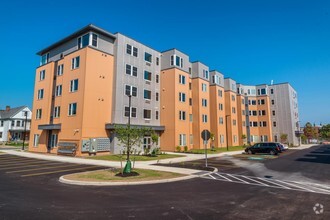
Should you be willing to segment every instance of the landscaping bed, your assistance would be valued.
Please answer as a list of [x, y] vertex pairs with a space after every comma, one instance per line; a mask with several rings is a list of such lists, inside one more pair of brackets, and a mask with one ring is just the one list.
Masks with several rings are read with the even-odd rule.
[[[228, 147], [228, 151], [226, 147], [216, 148], [211, 149], [207, 149], [207, 153], [210, 154], [216, 154], [225, 152], [235, 151], [239, 151], [242, 150], [243, 152], [246, 147], [242, 146], [230, 146], [232, 147]], [[177, 146], [177, 152], [187, 153], [198, 154], [204, 154], [205, 152], [205, 150], [203, 149], [197, 149], [183, 150], [181, 148], [179, 152]]]
[[130, 175], [126, 175], [122, 176], [120, 169], [115, 169], [110, 169], [94, 171], [90, 171], [82, 173], [78, 173], [66, 175], [63, 177], [68, 180], [82, 181], [93, 182], [131, 182], [146, 181], [166, 179], [176, 178], [185, 176], [186, 175], [169, 172], [140, 169], [133, 169]]
[[[182, 155], [164, 154], [158, 154], [160, 155], [153, 156], [135, 155], [130, 155], [130, 159], [133, 161], [145, 161], [158, 160], [174, 158], [181, 157], [185, 157]], [[102, 155], [100, 156], [94, 156], [86, 157], [84, 158], [91, 159], [99, 160], [118, 161], [126, 161], [126, 155]]]

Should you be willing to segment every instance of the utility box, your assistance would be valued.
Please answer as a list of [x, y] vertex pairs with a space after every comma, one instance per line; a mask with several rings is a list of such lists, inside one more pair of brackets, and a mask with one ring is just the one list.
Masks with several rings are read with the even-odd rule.
[[95, 154], [93, 153], [101, 152], [110, 151], [110, 139], [108, 138], [89, 138], [91, 139], [83, 140], [82, 139], [82, 144], [81, 151], [85, 153], [90, 153]]

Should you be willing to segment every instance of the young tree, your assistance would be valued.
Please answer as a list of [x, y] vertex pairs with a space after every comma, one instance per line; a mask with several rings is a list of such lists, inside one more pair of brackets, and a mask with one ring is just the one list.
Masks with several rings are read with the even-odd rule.
[[330, 124], [326, 124], [328, 125], [323, 125], [320, 130], [320, 135], [321, 137], [326, 139], [330, 138]]
[[287, 138], [289, 136], [286, 134], [281, 134], [280, 137], [281, 143], [286, 143], [287, 142]]
[[318, 129], [309, 122], [307, 122], [304, 128], [304, 134], [308, 140], [315, 139], [317, 139], [319, 137], [318, 130]]

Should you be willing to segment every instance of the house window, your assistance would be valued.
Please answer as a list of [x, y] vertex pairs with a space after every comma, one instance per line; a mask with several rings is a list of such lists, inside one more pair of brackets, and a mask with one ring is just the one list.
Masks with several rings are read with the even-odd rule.
[[127, 54], [132, 55], [136, 57], [138, 57], [138, 48], [132, 46], [128, 44], [126, 46], [126, 52]]
[[193, 100], [192, 102], [192, 98], [189, 98], [189, 105], [192, 106]]
[[144, 119], [146, 119], [150, 120], [151, 118], [151, 110], [144, 109], [143, 115], [144, 117]]
[[186, 134], [179, 134], [179, 145], [182, 146], [186, 146]]
[[259, 91], [261, 91], [261, 95], [266, 95], [266, 90], [267, 89], [263, 88]]
[[235, 101], [235, 95], [232, 95], [232, 101]]
[[69, 108], [68, 115], [71, 116], [76, 115], [77, 111], [77, 103], [71, 103], [69, 104]]
[[224, 142], [224, 135], [220, 135], [220, 143], [223, 144]]
[[223, 124], [223, 117], [219, 117], [219, 124]]
[[272, 105], [276, 104], [275, 103], [275, 101], [273, 100], [271, 100]]
[[207, 91], [207, 85], [203, 83], [202, 84], [202, 91], [205, 92]]
[[36, 112], [36, 119], [41, 119], [42, 115], [42, 109], [37, 109]]
[[273, 116], [277, 115], [275, 114], [275, 110], [273, 110], [272, 113]]
[[202, 115], [202, 121], [203, 123], [207, 123], [208, 119], [207, 120], [207, 115], [203, 114]]
[[203, 107], [207, 107], [207, 99], [202, 99], [202, 105]]
[[78, 79], [73, 79], [75, 80], [71, 80], [70, 83], [70, 92], [76, 92], [78, 89]]
[[186, 77], [182, 75], [179, 75], [179, 83], [184, 85], [185, 83], [186, 85]]
[[38, 146], [39, 142], [39, 134], [34, 134], [33, 146], [36, 147]]
[[186, 100], [186, 94], [181, 92], [179, 92], [179, 101], [181, 102], [185, 102]]
[[159, 101], [159, 94], [160, 93], [156, 92], [156, 101]]
[[256, 100], [252, 100], [251, 103], [252, 105], [256, 105]]
[[[136, 118], [137, 113], [137, 109], [135, 107], [131, 107], [131, 116], [132, 118]], [[124, 115], [125, 117], [129, 117], [129, 107], [125, 106], [125, 110]]]
[[237, 141], [237, 135], [234, 135], [234, 143], [238, 142]]
[[272, 89], [270, 90], [271, 94], [274, 94], [274, 90]]
[[133, 48], [133, 55], [134, 57], [138, 57], [138, 48], [134, 47]]
[[179, 111], [179, 120], [186, 120], [186, 112], [184, 111]]
[[221, 103], [219, 103], [219, 110], [221, 110], [222, 112], [223, 108], [223, 104]]
[[209, 71], [204, 69], [203, 70], [203, 77], [207, 79], [209, 79]]
[[156, 80], [155, 79], [156, 83], [159, 83], [159, 75], [157, 74], [155, 78]]
[[146, 52], [145, 53], [145, 58], [144, 56], [145, 61], [150, 62], [151, 64], [152, 60], [152, 55]]
[[158, 67], [159, 63], [159, 57], [156, 57], [156, 64]]
[[49, 61], [49, 56], [50, 58], [49, 53], [45, 53], [47, 54], [42, 55], [40, 65], [44, 65], [48, 63]]
[[78, 49], [83, 48], [89, 45], [89, 35], [90, 37], [89, 33], [84, 35], [83, 36], [78, 38]]
[[194, 135], [190, 134], [190, 145], [194, 144], [193, 143], [193, 136]]
[[57, 68], [57, 75], [59, 76], [63, 75], [64, 65], [65, 64], [60, 64], [62, 65], [58, 65]]
[[218, 96], [221, 97], [222, 97], [222, 90], [219, 89], [218, 92]]
[[80, 64], [80, 56], [79, 56], [72, 58], [72, 62], [71, 69], [75, 69], [79, 68]]
[[193, 122], [193, 115], [191, 114], [189, 114], [189, 121], [192, 122]]
[[15, 125], [15, 120], [11, 121], [11, 126], [14, 127]]
[[98, 43], [98, 35], [93, 33], [92, 36], [92, 46], [97, 47]]
[[0, 137], [1, 139], [3, 135], [2, 134], [4, 133], [0, 132]]
[[43, 99], [44, 95], [44, 89], [39, 89], [38, 92], [38, 100]]
[[[180, 57], [176, 55], [172, 55], [171, 57], [171, 61], [170, 61], [172, 66], [175, 64], [177, 66], [183, 68], [183, 59]], [[175, 60], [175, 63], [174, 62]]]
[[151, 91], [147, 90], [144, 90], [144, 99], [152, 100], [151, 99]]
[[144, 72], [144, 79], [150, 81], [151, 81], [151, 72], [145, 71]]
[[276, 122], [274, 121], [273, 123], [273, 127], [276, 127]]
[[130, 95], [136, 97], [137, 97], [137, 87], [132, 86], [128, 85], [125, 85], [125, 95], [129, 96]]
[[158, 120], [159, 118], [159, 111], [156, 111], [155, 114], [155, 119]]
[[137, 77], [137, 67], [132, 66], [128, 64], [126, 64], [126, 74], [129, 75]]
[[253, 123], [253, 127], [258, 127], [258, 124], [255, 120]]
[[236, 111], [235, 107], [232, 107], [232, 113], [235, 114], [236, 112]]
[[54, 109], [54, 118], [59, 118], [60, 116], [60, 106], [55, 106]]
[[39, 80], [41, 81], [45, 79], [45, 70], [41, 70], [39, 74]]
[[16, 127], [20, 127], [21, 126], [21, 122], [22, 121], [18, 120], [16, 122]]
[[233, 119], [233, 126], [236, 126], [236, 122], [237, 123], [235, 119]]
[[51, 136], [50, 147], [53, 148], [57, 146], [58, 135], [56, 134], [52, 134]]
[[267, 122], [265, 121], [262, 122], [264, 128], [265, 127], [267, 126]]
[[57, 85], [55, 91], [55, 96], [61, 96], [62, 94], [62, 85]]

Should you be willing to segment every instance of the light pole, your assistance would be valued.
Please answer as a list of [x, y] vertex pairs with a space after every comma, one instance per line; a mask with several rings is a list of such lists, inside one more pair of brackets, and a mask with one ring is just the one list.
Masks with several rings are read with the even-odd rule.
[[129, 107], [128, 124], [128, 132], [127, 137], [128, 135], [127, 144], [127, 162], [124, 168], [123, 174], [124, 173], [129, 173], [131, 172], [131, 168], [130, 153], [130, 128], [131, 112], [131, 90], [130, 93], [127, 95], [129, 99]]
[[24, 147], [25, 141], [26, 133], [27, 119], [28, 111], [24, 111], [25, 121], [24, 125], [24, 129], [23, 142], [22, 149], [24, 152]]
[[228, 147], [229, 149], [228, 144], [228, 125], [227, 118], [231, 116], [230, 115], [226, 115], [225, 117], [226, 127], [226, 141], [227, 151], [229, 150]]

